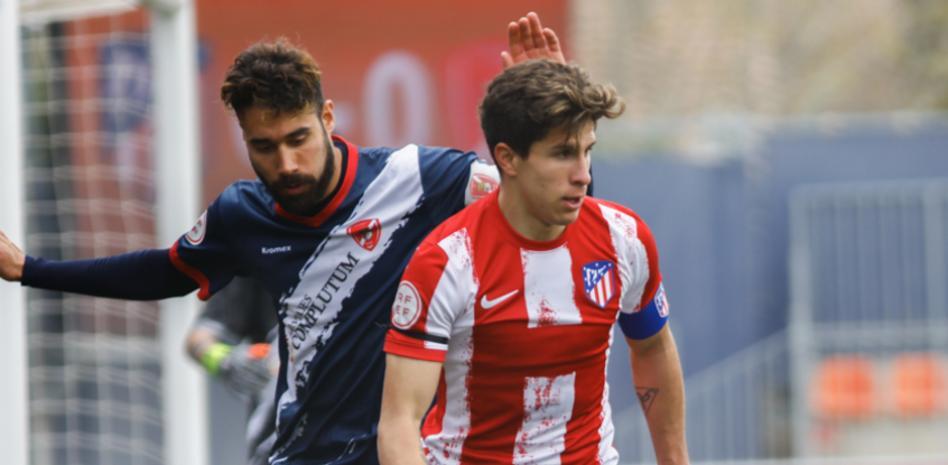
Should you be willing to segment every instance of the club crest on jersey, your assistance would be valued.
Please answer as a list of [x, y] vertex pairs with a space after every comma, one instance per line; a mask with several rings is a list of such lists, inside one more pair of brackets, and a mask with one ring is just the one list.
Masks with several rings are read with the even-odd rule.
[[381, 233], [381, 225], [379, 219], [367, 219], [358, 221], [347, 228], [347, 232], [359, 246], [366, 250], [371, 251], [376, 247], [380, 239]]
[[414, 285], [407, 281], [402, 281], [397, 290], [392, 309], [391, 321], [394, 327], [404, 330], [410, 329], [417, 321], [421, 313], [422, 304], [420, 295]]
[[582, 271], [584, 283], [585, 296], [594, 304], [601, 308], [605, 308], [612, 298], [616, 288], [615, 270], [614, 264], [610, 261], [603, 260], [588, 263], [583, 266]]
[[490, 176], [482, 173], [472, 173], [469, 185], [469, 195], [472, 201], [477, 200], [491, 193], [499, 185], [497, 180]]
[[207, 211], [205, 210], [197, 220], [195, 224], [185, 235], [186, 241], [192, 245], [198, 245], [202, 243], [205, 237], [207, 224]]

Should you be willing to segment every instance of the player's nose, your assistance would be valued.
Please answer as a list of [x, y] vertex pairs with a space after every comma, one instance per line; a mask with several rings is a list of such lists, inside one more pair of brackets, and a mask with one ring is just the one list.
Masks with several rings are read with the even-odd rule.
[[591, 178], [590, 165], [587, 158], [581, 157], [580, 159], [573, 167], [570, 174], [570, 179], [571, 183], [585, 186], [591, 184]]
[[277, 161], [278, 165], [277, 167], [279, 174], [288, 174], [297, 172], [299, 169], [299, 164], [294, 151], [283, 145], [278, 148]]

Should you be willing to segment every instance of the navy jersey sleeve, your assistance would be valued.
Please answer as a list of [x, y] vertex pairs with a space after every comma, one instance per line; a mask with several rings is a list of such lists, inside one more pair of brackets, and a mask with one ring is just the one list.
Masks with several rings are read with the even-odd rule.
[[419, 159], [425, 198], [432, 205], [438, 224], [467, 205], [476, 201], [493, 191], [499, 184], [499, 176], [495, 167], [480, 160], [475, 153], [442, 148], [419, 147]]
[[169, 297], [184, 295], [193, 291], [197, 286], [173, 267], [169, 259], [167, 250], [149, 249], [114, 256], [83, 260], [61, 261], [51, 261], [27, 256], [23, 271], [22, 284], [26, 286], [104, 297], [134, 300], [156, 300]]
[[215, 200], [199, 218], [194, 226], [186, 233], [181, 236], [170, 249], [170, 258], [175, 267], [199, 285], [198, 297], [206, 301], [211, 295], [226, 285], [237, 273], [238, 267], [230, 242], [230, 235], [239, 230], [231, 225], [226, 219], [239, 215], [239, 198], [235, 188], [231, 186]]

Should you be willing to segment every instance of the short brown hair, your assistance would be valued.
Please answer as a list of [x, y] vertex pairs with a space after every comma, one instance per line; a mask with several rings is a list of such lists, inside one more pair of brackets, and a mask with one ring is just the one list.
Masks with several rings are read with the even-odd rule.
[[578, 66], [558, 63], [547, 60], [532, 60], [508, 68], [490, 83], [487, 93], [480, 106], [480, 121], [491, 155], [498, 143], [505, 143], [521, 156], [527, 156], [533, 143], [543, 138], [553, 129], [563, 127], [570, 133], [575, 133], [583, 122], [590, 121], [594, 122], [602, 117], [615, 118], [624, 111], [625, 105], [612, 85], [593, 83], [586, 72]]
[[281, 37], [272, 42], [258, 42], [238, 54], [227, 73], [220, 91], [221, 98], [225, 105], [234, 110], [239, 117], [247, 108], [256, 105], [266, 107], [280, 113], [293, 113], [301, 111], [311, 105], [319, 112], [324, 102], [321, 86], [321, 70], [308, 52], [292, 44], [285, 38]]

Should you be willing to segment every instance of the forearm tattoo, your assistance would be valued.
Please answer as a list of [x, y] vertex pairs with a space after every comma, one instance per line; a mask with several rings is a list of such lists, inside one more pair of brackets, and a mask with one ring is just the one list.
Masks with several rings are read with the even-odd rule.
[[640, 387], [636, 386], [636, 392], [642, 406], [643, 412], [647, 414], [659, 392], [659, 388], [645, 387]]

